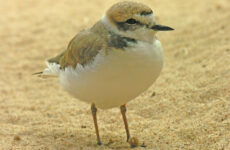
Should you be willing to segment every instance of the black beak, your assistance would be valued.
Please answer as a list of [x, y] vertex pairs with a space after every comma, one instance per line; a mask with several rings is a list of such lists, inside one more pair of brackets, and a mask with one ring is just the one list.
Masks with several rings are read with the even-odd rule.
[[157, 24], [152, 27], [150, 28], [157, 31], [169, 31], [174, 30], [174, 29], [170, 27]]

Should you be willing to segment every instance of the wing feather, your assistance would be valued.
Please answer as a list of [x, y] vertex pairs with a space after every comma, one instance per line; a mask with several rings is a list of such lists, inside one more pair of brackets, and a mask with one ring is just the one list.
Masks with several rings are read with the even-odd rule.
[[81, 64], [83, 66], [93, 61], [94, 57], [99, 53], [99, 51], [104, 49], [105, 43], [103, 39], [101, 39], [99, 35], [92, 32], [86, 31], [82, 31], [70, 41], [70, 42], [67, 49], [59, 60], [59, 63], [62, 69], [69, 66], [76, 67], [77, 64]]

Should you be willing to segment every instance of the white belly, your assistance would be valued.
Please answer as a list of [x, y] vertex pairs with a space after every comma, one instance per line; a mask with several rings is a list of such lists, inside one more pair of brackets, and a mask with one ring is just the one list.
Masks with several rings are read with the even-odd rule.
[[69, 93], [78, 99], [86, 102], [93, 103], [100, 108], [109, 108], [119, 106], [128, 102], [136, 97], [150, 87], [159, 75], [162, 67], [163, 61], [163, 57], [162, 52], [161, 45], [159, 41], [155, 40], [154, 45], [141, 42], [138, 43], [136, 48], [123, 51], [122, 50], [114, 51], [109, 52], [109, 54], [105, 56], [101, 53], [96, 57], [94, 62], [88, 66], [83, 67], [79, 65], [74, 69], [70, 67], [65, 69], [65, 71], [61, 71], [59, 76], [61, 84]]

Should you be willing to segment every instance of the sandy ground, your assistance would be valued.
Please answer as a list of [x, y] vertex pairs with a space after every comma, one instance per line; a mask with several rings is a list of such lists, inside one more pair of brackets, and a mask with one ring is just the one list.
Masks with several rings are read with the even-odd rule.
[[[121, 116], [118, 108], [107, 110], [99, 110], [98, 117], [100, 133], [104, 145], [99, 148], [96, 144], [96, 138], [89, 105], [74, 99], [60, 88], [57, 79], [44, 80], [30, 75], [33, 73], [42, 70], [45, 65], [44, 61], [65, 49], [70, 39], [83, 28], [89, 27], [101, 17], [107, 8], [117, 1], [111, 0], [104, 2], [100, 0], [64, 0], [41, 0], [37, 1], [31, 0], [16, 0], [8, 1], [0, 0], [0, 103], [0, 150], [7, 150], [24, 149], [45, 150], [80, 149], [84, 150], [99, 149], [129, 149], [129, 144], [125, 142], [126, 137]], [[174, 27], [176, 31], [172, 32], [159, 33], [158, 36], [164, 46], [165, 60], [164, 68], [160, 77], [152, 87], [127, 105], [127, 115], [132, 136], [139, 139], [140, 144], [145, 143], [146, 149], [163, 150], [172, 149], [209, 150], [230, 150], [230, 144], [230, 13], [230, 0], [195, 0], [191, 1], [177, 0], [172, 1], [162, 0], [144, 0], [143, 2], [151, 7], [160, 23]], [[156, 96], [151, 96], [154, 91]], [[139, 147], [135, 149], [145, 149]]]

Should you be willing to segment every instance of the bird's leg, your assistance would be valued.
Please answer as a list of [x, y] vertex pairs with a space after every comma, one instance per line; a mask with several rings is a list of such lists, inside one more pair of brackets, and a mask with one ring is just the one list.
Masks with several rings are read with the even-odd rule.
[[127, 136], [127, 143], [129, 141], [130, 135], [129, 131], [128, 124], [126, 116], [126, 105], [124, 104], [125, 105], [121, 105], [120, 108], [124, 123]]
[[97, 138], [97, 144], [100, 145], [102, 144], [100, 139], [98, 127], [96, 114], [97, 110], [97, 109], [94, 103], [91, 105], [91, 110], [94, 122], [95, 129]]

